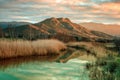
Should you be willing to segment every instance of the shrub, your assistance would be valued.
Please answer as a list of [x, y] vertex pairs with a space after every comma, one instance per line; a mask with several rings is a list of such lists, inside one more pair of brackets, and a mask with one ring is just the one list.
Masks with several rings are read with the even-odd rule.
[[108, 56], [108, 57], [100, 59], [99, 59], [94, 63], [96, 64], [92, 63], [88, 64], [93, 66], [89, 67], [90, 69], [89, 68], [90, 74], [90, 79], [93, 80], [120, 80], [120, 62], [117, 60], [115, 59], [118, 57], [114, 56], [115, 57]]

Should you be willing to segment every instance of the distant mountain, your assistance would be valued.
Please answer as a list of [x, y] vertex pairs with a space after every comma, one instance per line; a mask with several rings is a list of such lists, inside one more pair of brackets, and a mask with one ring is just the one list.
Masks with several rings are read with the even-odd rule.
[[81, 25], [88, 29], [102, 32], [115, 36], [120, 36], [120, 25], [112, 24], [106, 24], [96, 23], [91, 22], [87, 23], [80, 23], [80, 25]]
[[71, 41], [69, 40], [75, 41], [73, 40], [82, 41], [80, 40], [88, 41], [92, 41], [98, 39], [110, 39], [113, 37], [110, 35], [108, 35], [104, 33], [95, 31], [89, 30], [78, 24], [72, 22], [67, 18], [57, 18], [51, 17], [53, 18], [49, 18], [41, 22], [35, 24], [31, 24], [20, 26], [13, 28], [8, 28], [4, 29], [5, 34], [10, 37], [11, 36], [21, 37], [24, 38], [31, 39], [46, 38], [55, 38], [65, 41]]
[[32, 23], [26, 22], [0, 22], [0, 27], [3, 28], [12, 27], [16, 27], [24, 25], [30, 24]]

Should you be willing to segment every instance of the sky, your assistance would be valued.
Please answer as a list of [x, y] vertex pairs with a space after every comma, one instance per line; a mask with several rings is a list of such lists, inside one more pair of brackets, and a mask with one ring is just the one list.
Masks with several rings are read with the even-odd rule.
[[7, 21], [7, 22], [10, 21], [30, 22], [34, 23], [39, 22], [47, 18], [54, 17], [58, 18], [59, 17], [69, 18], [72, 21], [76, 23], [87, 22], [92, 22], [112, 24], [120, 24], [120, 0], [0, 0], [0, 22]]

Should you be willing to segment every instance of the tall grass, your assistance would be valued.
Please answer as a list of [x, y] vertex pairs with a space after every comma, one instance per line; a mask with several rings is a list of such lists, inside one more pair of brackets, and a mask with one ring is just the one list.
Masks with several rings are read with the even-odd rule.
[[86, 67], [89, 71], [90, 75], [88, 76], [90, 76], [90, 80], [120, 80], [120, 60], [119, 62], [120, 58], [119, 56], [109, 55], [109, 56], [102, 58], [98, 59], [95, 63], [88, 63], [86, 66]]
[[65, 47], [64, 43], [60, 42], [61, 41], [50, 39], [52, 40], [43, 40], [31, 41], [17, 40], [11, 41], [13, 40], [0, 40], [0, 59], [15, 57], [25, 56], [40, 55], [38, 56], [49, 55], [55, 55], [60, 54], [60, 51], [66, 49], [66, 45]]
[[90, 54], [95, 56], [98, 57], [102, 57], [106, 56], [110, 51], [112, 55], [112, 52], [111, 51], [106, 49], [105, 47], [98, 43], [88, 42], [75, 42], [73, 43], [69, 43], [67, 44], [68, 48], [69, 46], [74, 48], [78, 48], [77, 49], [82, 51], [86, 51], [86, 52], [89, 56]]

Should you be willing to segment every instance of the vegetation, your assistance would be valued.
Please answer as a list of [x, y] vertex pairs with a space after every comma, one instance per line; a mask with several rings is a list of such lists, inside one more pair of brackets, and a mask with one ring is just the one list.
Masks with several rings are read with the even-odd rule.
[[119, 53], [120, 56], [120, 38], [115, 38], [114, 41], [115, 47], [116, 49]]
[[30, 56], [35, 55], [33, 56], [39, 55], [43, 55], [41, 56], [46, 55], [56, 55], [61, 53], [59, 52], [66, 49], [66, 45], [65, 47], [64, 43], [60, 42], [61, 41], [50, 39], [52, 40], [42, 40], [32, 41], [16, 40], [0, 40], [0, 59], [15, 57], [26, 56]]
[[91, 80], [120, 80], [120, 57], [114, 56], [115, 57], [111, 56], [109, 56], [107, 57], [98, 59], [95, 63], [88, 63], [86, 66], [87, 70], [88, 68], [90, 72], [90, 76], [89, 74]]
[[66, 45], [69, 47], [74, 48], [80, 51], [80, 53], [84, 51], [85, 51], [87, 55], [92, 55], [96, 57], [97, 58], [104, 57], [108, 55], [108, 53], [112, 54], [116, 54], [115, 53], [105, 48], [101, 43], [93, 42], [70, 42]]
[[115, 45], [114, 49], [115, 47], [115, 52], [119, 53], [116, 55], [114, 55], [109, 52], [107, 52], [108, 54], [106, 55], [109, 55], [101, 58], [97, 58], [96, 62], [88, 63], [87, 62], [86, 67], [89, 71], [90, 75], [89, 75], [91, 80], [120, 80], [120, 53], [119, 55], [120, 51], [120, 39], [119, 38], [115, 38], [113, 44]]

